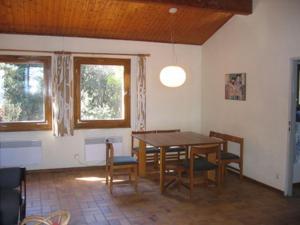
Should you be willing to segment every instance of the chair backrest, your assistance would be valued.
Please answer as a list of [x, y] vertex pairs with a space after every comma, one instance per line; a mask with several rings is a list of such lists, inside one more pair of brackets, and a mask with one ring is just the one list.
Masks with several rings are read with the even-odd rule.
[[197, 155], [203, 154], [207, 155], [213, 153], [217, 153], [217, 156], [219, 156], [220, 152], [220, 145], [218, 144], [207, 144], [209, 145], [193, 146], [191, 148], [190, 155], [191, 157], [189, 158], [193, 158]]
[[114, 149], [113, 145], [110, 141], [109, 143], [109, 140], [106, 140], [106, 165], [114, 166], [113, 165]]
[[212, 137], [220, 138], [223, 139], [223, 134], [218, 132], [212, 131], [211, 130], [209, 136]]
[[219, 144], [207, 144], [209, 145], [193, 146], [191, 147], [190, 156], [190, 166], [193, 170], [194, 166], [194, 163], [195, 157], [200, 155], [202, 154], [206, 155], [206, 159], [209, 155], [210, 154], [216, 154], [216, 157], [214, 162], [216, 162], [218, 158], [220, 158], [221, 149]]
[[226, 134], [219, 133], [214, 131], [210, 131], [210, 136], [213, 137], [220, 138], [224, 140], [225, 142], [223, 149], [226, 153], [228, 150], [228, 142], [231, 142], [236, 143], [240, 145], [240, 156], [242, 159], [243, 153], [244, 143], [244, 139], [240, 137]]

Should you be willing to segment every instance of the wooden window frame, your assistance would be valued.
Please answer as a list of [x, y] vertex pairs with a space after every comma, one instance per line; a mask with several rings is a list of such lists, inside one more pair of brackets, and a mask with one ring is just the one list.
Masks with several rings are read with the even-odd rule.
[[37, 121], [33, 122], [29, 121], [15, 122], [0, 122], [0, 131], [31, 131], [48, 130], [52, 130], [52, 114], [51, 99], [50, 88], [51, 66], [51, 56], [28, 56], [4, 55], [0, 55], [0, 62], [11, 63], [20, 63], [29, 64], [42, 63], [44, 66], [44, 89], [43, 93], [44, 99], [44, 106], [45, 112], [44, 110], [45, 116], [44, 114], [45, 120], [43, 121]]
[[[130, 96], [130, 73], [131, 67], [130, 69], [131, 59], [113, 58], [103, 58], [81, 57], [74, 57], [74, 127], [77, 129], [81, 129], [114, 128], [130, 128], [131, 124], [130, 101], [131, 101]], [[124, 66], [124, 92], [128, 94], [124, 94], [124, 119], [120, 120], [81, 120], [80, 117], [81, 112], [80, 89], [80, 68], [81, 64], [102, 65], [120, 65]]]

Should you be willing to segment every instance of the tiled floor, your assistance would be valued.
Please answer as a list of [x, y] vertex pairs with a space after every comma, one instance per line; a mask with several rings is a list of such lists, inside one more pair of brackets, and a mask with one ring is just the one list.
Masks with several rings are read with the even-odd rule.
[[27, 176], [27, 215], [35, 214], [42, 215], [58, 209], [68, 209], [71, 213], [71, 225], [101, 224], [122, 225], [145, 225], [149, 224], [168, 225], [279, 225], [300, 225], [300, 198], [284, 198], [280, 194], [246, 180], [241, 182], [236, 175], [229, 175], [223, 187], [219, 189], [212, 187], [197, 187], [194, 199], [189, 201], [187, 190], [183, 188], [179, 191], [175, 189], [169, 189], [164, 195], [160, 195], [157, 179], [139, 179], [139, 192], [135, 193], [133, 188], [129, 185], [119, 185], [114, 188], [114, 196], [110, 195], [104, 181], [104, 170], [89, 169], [59, 173], [32, 173]]

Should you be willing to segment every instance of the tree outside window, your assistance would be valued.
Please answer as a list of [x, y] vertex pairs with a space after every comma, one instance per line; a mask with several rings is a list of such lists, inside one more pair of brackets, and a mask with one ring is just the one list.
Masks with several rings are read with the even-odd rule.
[[126, 59], [94, 58], [87, 58], [77, 57], [74, 59], [75, 73], [74, 81], [75, 87], [75, 104], [76, 106], [74, 111], [75, 123], [75, 128], [98, 128], [121, 127], [130, 127], [130, 99], [129, 95], [130, 77], [130, 60]]
[[0, 130], [14, 131], [21, 130], [30, 130], [51, 129], [51, 108], [48, 94], [48, 74], [50, 66], [50, 57], [8, 56], [0, 56]]

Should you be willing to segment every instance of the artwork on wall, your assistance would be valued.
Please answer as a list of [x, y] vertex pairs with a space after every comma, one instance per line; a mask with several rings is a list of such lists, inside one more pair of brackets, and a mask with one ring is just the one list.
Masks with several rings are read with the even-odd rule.
[[225, 99], [234, 100], [246, 100], [246, 73], [234, 73], [230, 74], [225, 74]]

